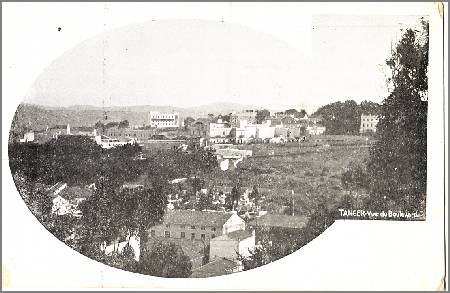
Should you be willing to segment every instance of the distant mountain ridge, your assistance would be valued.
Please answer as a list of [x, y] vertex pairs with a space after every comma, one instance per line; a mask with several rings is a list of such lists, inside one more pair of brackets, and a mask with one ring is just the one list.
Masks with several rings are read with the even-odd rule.
[[16, 131], [23, 131], [23, 129], [41, 130], [51, 126], [69, 124], [73, 127], [84, 126], [93, 126], [96, 122], [104, 120], [104, 113], [106, 110], [108, 118], [107, 122], [127, 120], [133, 125], [137, 125], [148, 124], [148, 112], [153, 111], [170, 112], [174, 111], [179, 113], [182, 118], [190, 117], [197, 118], [205, 117], [210, 113], [216, 115], [243, 111], [247, 109], [254, 109], [259, 110], [264, 108], [251, 105], [245, 105], [236, 103], [218, 102], [205, 105], [189, 107], [157, 106], [146, 105], [138, 106], [124, 106], [102, 107], [87, 105], [76, 105], [65, 107], [55, 107], [23, 103], [18, 106], [11, 130]]

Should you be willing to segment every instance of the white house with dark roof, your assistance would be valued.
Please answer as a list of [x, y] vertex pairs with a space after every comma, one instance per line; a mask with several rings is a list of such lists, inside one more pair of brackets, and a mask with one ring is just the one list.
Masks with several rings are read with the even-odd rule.
[[242, 256], [246, 257], [250, 256], [250, 252], [255, 248], [255, 233], [253, 230], [252, 232], [245, 230], [239, 230], [226, 234], [222, 235], [210, 240], [210, 259], [221, 258], [226, 258], [232, 260], [237, 260], [238, 254]]
[[149, 228], [149, 237], [160, 237], [178, 239], [200, 240], [208, 244], [211, 239], [238, 230], [245, 230], [245, 221], [235, 213], [198, 211], [188, 210], [178, 210], [167, 210], [164, 216], [161, 224]]

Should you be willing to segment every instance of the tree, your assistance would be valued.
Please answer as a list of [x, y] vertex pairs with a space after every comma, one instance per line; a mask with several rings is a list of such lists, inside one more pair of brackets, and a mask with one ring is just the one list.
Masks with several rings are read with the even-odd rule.
[[190, 276], [191, 274], [192, 265], [189, 257], [184, 252], [180, 246], [172, 242], [160, 241], [153, 245], [150, 252], [145, 252], [141, 257], [138, 269], [139, 273], [146, 274], [154, 276], [170, 278], [185, 278]]
[[184, 119], [184, 125], [185, 129], [186, 129], [195, 122], [195, 119], [191, 117], [188, 117]]
[[306, 110], [302, 109], [301, 108], [300, 112], [298, 112], [297, 116], [298, 114], [297, 118], [302, 118], [306, 116], [307, 114]]
[[321, 199], [321, 201], [311, 215], [306, 226], [303, 229], [304, 233], [300, 234], [296, 240], [295, 238], [295, 250], [310, 242], [324, 231], [333, 224], [338, 215], [336, 206], [338, 206], [340, 203], [333, 207], [328, 207], [325, 199]]
[[117, 127], [119, 126], [119, 122], [114, 122], [114, 121], [112, 122], [108, 122], [105, 126], [106, 129], [113, 128], [113, 127]]
[[277, 260], [291, 253], [291, 251], [286, 251], [282, 249], [282, 247], [276, 245], [271, 241], [267, 238], [264, 238], [255, 248], [249, 251], [249, 255], [244, 257], [238, 253], [238, 258], [242, 263], [244, 271], [252, 269], [269, 263]]
[[361, 114], [378, 114], [379, 108], [378, 104], [371, 102], [364, 101], [359, 105], [353, 100], [348, 100], [344, 102], [337, 102], [325, 105], [319, 108], [313, 115], [322, 117], [322, 123], [326, 128], [326, 134], [340, 135], [344, 134], [349, 135], [354, 135], [359, 133], [361, 118]]
[[288, 109], [287, 111], [286, 109], [284, 113], [287, 115], [294, 115], [294, 116], [298, 114], [298, 111], [295, 109]]
[[253, 185], [252, 191], [250, 192], [249, 197], [252, 199], [258, 199], [259, 197], [259, 193], [258, 189], [256, 185]]
[[272, 244], [267, 240], [263, 240], [260, 245], [257, 246], [253, 249], [249, 251], [249, 255], [245, 257], [239, 254], [238, 255], [238, 260], [242, 262], [243, 267], [244, 272], [245, 271], [256, 268], [269, 263], [273, 260], [271, 260], [270, 251]]
[[119, 121], [118, 128], [128, 128], [129, 126], [129, 122], [128, 120], [124, 120], [120, 122]]
[[407, 29], [390, 57], [386, 62], [392, 72], [387, 84], [391, 87], [389, 96], [384, 99], [379, 122], [377, 126], [377, 141], [370, 151], [370, 158], [367, 168], [370, 181], [369, 186], [371, 199], [369, 204], [375, 208], [383, 205], [385, 200], [393, 203], [395, 207], [412, 211], [423, 210], [426, 198], [427, 160], [427, 106], [428, 81], [427, 77], [428, 59], [428, 22], [423, 21], [421, 30]]
[[270, 112], [268, 110], [264, 109], [262, 110], [258, 110], [256, 116], [256, 118], [257, 124], [261, 124], [266, 118], [270, 117]]

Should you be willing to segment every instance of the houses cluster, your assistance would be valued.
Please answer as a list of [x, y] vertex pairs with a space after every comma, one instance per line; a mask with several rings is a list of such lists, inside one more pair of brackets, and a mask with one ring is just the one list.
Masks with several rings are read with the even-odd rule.
[[281, 143], [294, 140], [298, 141], [308, 135], [320, 135], [324, 133], [326, 129], [320, 125], [321, 117], [316, 117], [310, 118], [306, 115], [301, 118], [295, 117], [295, 115], [288, 115], [283, 112], [265, 117], [263, 121], [258, 121], [257, 116], [258, 110], [247, 110], [239, 113], [231, 113], [228, 120], [225, 120], [220, 117], [209, 123], [209, 132], [208, 139], [211, 144], [222, 143], [232, 143], [236, 144], [255, 143]]
[[204, 211], [186, 210], [167, 210], [161, 224], [149, 228], [148, 235], [149, 240], [146, 244], [149, 248], [157, 241], [169, 241], [179, 244], [192, 261], [192, 278], [217, 276], [242, 271], [242, 264], [239, 257], [248, 257], [266, 236], [264, 229], [270, 229], [273, 235], [277, 237], [276, 230], [284, 231], [288, 230], [293, 236], [300, 234], [307, 221], [305, 217], [284, 216], [280, 215], [284, 220], [268, 215], [259, 216], [259, 221], [265, 223], [261, 228], [256, 224], [249, 225], [235, 212]]
[[228, 143], [239, 144], [264, 142], [269, 143], [283, 143], [288, 141], [301, 139], [308, 135], [319, 135], [324, 133], [325, 127], [320, 125], [321, 117], [310, 117], [306, 115], [300, 118], [283, 113], [277, 113], [267, 116], [261, 121], [257, 120], [258, 110], [246, 110], [241, 112], [215, 116], [210, 114], [207, 118], [201, 118], [185, 123], [178, 112], [165, 112], [151, 111], [148, 115], [148, 125], [143, 127], [116, 125], [102, 128], [88, 127], [75, 127], [71, 128], [69, 124], [65, 125], [58, 125], [44, 130], [28, 132], [18, 141], [42, 143], [62, 135], [80, 135], [89, 136], [105, 149], [126, 144], [137, 143], [151, 146], [156, 142], [166, 143], [171, 141], [176, 144], [191, 139], [203, 139], [204, 145], [208, 145]]
[[[134, 257], [137, 262], [142, 258], [142, 253], [149, 251], [154, 243], [162, 241], [173, 242], [180, 246], [185, 254], [189, 257], [192, 265], [192, 277], [202, 277], [215, 276], [237, 272], [243, 270], [240, 257], [248, 257], [253, 250], [269, 235], [274, 244], [281, 240], [278, 236], [287, 231], [293, 235], [298, 235], [306, 222], [307, 218], [279, 215], [273, 215], [262, 211], [259, 207], [264, 204], [264, 197], [252, 198], [250, 190], [245, 190], [234, 203], [232, 210], [226, 209], [225, 204], [230, 192], [211, 192], [206, 189], [202, 189], [193, 196], [189, 197], [187, 201], [194, 201], [197, 206], [206, 199], [201, 195], [212, 194], [211, 206], [202, 210], [198, 208], [190, 209], [183, 205], [182, 195], [187, 193], [185, 189], [181, 189], [181, 195], [168, 194], [169, 203], [162, 221], [158, 224], [148, 228], [148, 241], [142, 244], [137, 235], [121, 235], [115, 240], [108, 243], [104, 242], [99, 247], [104, 254], [122, 253], [126, 247], [131, 247], [134, 252]], [[52, 213], [58, 216], [69, 215], [75, 217], [83, 216], [77, 205], [90, 196], [95, 188], [95, 184], [82, 187], [69, 186], [61, 182], [46, 188], [48, 196], [53, 198]], [[139, 182], [123, 184], [122, 189], [132, 192], [142, 189], [144, 177]], [[170, 181], [173, 185], [187, 184], [188, 178], [179, 178]]]

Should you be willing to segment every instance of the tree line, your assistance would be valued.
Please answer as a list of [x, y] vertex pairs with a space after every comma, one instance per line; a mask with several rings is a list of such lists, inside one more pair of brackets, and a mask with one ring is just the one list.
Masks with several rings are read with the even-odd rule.
[[[155, 253], [163, 253], [159, 258], [164, 258], [175, 250], [185, 263], [184, 267], [189, 268], [190, 264], [179, 247], [174, 248], [168, 244], [166, 248], [160, 248], [156, 243], [154, 249], [145, 248], [148, 228], [161, 222], [166, 208], [167, 198], [170, 189], [169, 180], [180, 177], [199, 176], [217, 166], [217, 161], [213, 153], [191, 145], [188, 152], [178, 152], [174, 150], [161, 150], [144, 154], [148, 158], [141, 159], [142, 150], [139, 145], [126, 145], [110, 149], [103, 149], [90, 138], [82, 136], [60, 136], [43, 144], [27, 143], [13, 143], [8, 146], [10, 167], [20, 194], [32, 212], [47, 229], [59, 239], [81, 253], [104, 263], [140, 273], [172, 277], [180, 276], [181, 272], [173, 268], [167, 272], [167, 267], [149, 269], [148, 262], [152, 263], [151, 257]], [[68, 183], [69, 186], [83, 186], [94, 184], [92, 194], [78, 205], [83, 217], [77, 218], [68, 215], [57, 216], [51, 212], [53, 198], [49, 196], [45, 187], [59, 182]], [[134, 254], [129, 246], [122, 254], [115, 252], [111, 255], [105, 255], [100, 248], [105, 243], [110, 243], [120, 238], [138, 236], [142, 245], [142, 262], [133, 261]], [[144, 188], [132, 191], [122, 188], [124, 182], [132, 182], [145, 174]], [[186, 270], [185, 275], [191, 273]]]
[[428, 79], [427, 75], [428, 67], [429, 29], [428, 22], [422, 19], [421, 24], [421, 29], [407, 29], [386, 62], [391, 72], [388, 82], [390, 89], [389, 95], [384, 99], [380, 109], [380, 117], [376, 133], [376, 142], [370, 150], [370, 155], [366, 163], [362, 166], [352, 166], [343, 174], [342, 181], [349, 188], [355, 190], [367, 190], [369, 197], [365, 203], [366, 207], [377, 210], [396, 209], [412, 212], [425, 212], [427, 175], [427, 121], [428, 99]]
[[372, 115], [379, 115], [381, 108], [379, 104], [369, 101], [364, 101], [359, 104], [353, 100], [348, 100], [344, 102], [337, 102], [325, 105], [319, 108], [313, 115], [322, 117], [321, 124], [326, 127], [326, 134], [337, 135], [355, 135], [359, 134], [361, 119], [361, 114]]

